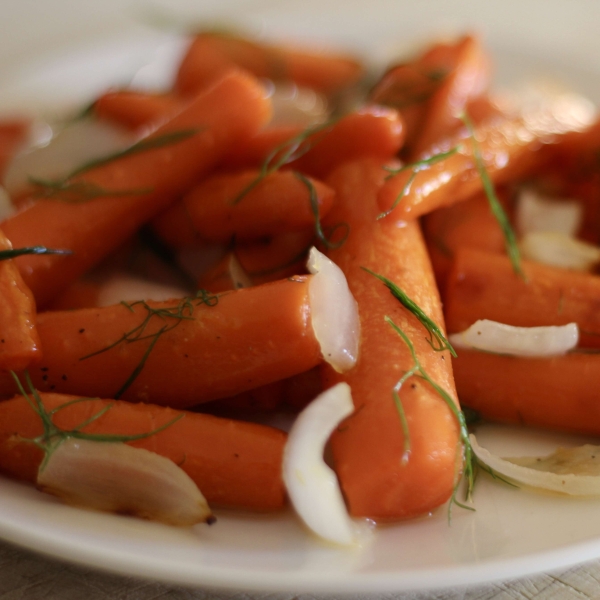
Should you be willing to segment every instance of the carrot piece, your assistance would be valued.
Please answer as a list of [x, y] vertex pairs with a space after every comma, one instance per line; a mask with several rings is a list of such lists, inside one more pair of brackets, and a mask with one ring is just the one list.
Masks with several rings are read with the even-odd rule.
[[525, 327], [566, 324], [572, 322], [578, 323], [580, 330], [580, 346], [600, 348], [600, 315], [598, 308], [600, 293], [600, 277], [586, 273], [575, 272], [523, 260], [524, 279], [515, 274], [509, 259], [505, 256], [468, 249], [462, 249], [457, 252], [455, 262], [448, 278], [446, 293], [446, 315], [448, 330], [452, 332], [461, 332], [479, 319], [488, 319], [512, 325]]
[[46, 304], [61, 290], [123, 242], [142, 224], [163, 209], [202, 175], [211, 170], [229, 147], [255, 132], [268, 119], [269, 105], [257, 81], [239, 72], [232, 72], [198, 97], [184, 110], [150, 136], [150, 140], [185, 132], [192, 132], [187, 138], [146, 151], [132, 154], [100, 166], [73, 178], [69, 183], [81, 184], [115, 192], [108, 196], [72, 202], [61, 199], [43, 199], [2, 223], [1, 228], [16, 246], [39, 244], [73, 250], [72, 256], [19, 257], [17, 264], [40, 306]]
[[[306, 370], [321, 362], [320, 348], [312, 329], [308, 291], [310, 276], [232, 292], [215, 297], [129, 304], [72, 311], [42, 313], [38, 317], [38, 327], [45, 358], [30, 374], [36, 387], [44, 392], [52, 391], [108, 398], [115, 397], [182, 408], [217, 398], [230, 396]], [[0, 388], [12, 394], [15, 386], [7, 376], [0, 380]]]
[[[90, 399], [65, 406], [54, 414], [53, 421], [62, 429], [73, 429], [104, 410], [106, 412], [84, 427], [82, 431], [99, 434], [132, 435], [147, 433], [167, 424], [180, 415], [184, 416], [161, 431], [146, 438], [127, 443], [133, 446], [150, 450], [175, 462], [195, 481], [208, 501], [212, 504], [260, 511], [275, 510], [284, 506], [285, 497], [281, 474], [281, 463], [286, 434], [274, 428], [201, 414], [177, 411], [149, 404], [135, 404], [111, 400]], [[41, 449], [23, 440], [33, 438], [43, 433], [41, 421], [22, 395], [0, 403], [0, 472], [16, 478], [34, 482], [43, 456]], [[78, 397], [55, 394], [41, 394], [42, 402], [48, 411], [61, 407]]]
[[[468, 200], [448, 207], [444, 207], [429, 214], [424, 218], [424, 233], [439, 289], [444, 294], [448, 273], [451, 268], [456, 251], [460, 248], [472, 248], [501, 254], [505, 253], [505, 238], [497, 220], [492, 213], [487, 198], [483, 195], [478, 195]], [[505, 209], [508, 203], [506, 190], [497, 190], [497, 194]]]
[[157, 235], [159, 239], [170, 247], [174, 249], [192, 248], [202, 244], [202, 240], [195, 228], [188, 211], [186, 205], [182, 200], [178, 200], [152, 219], [150, 223], [153, 232]]
[[389, 278], [402, 288], [439, 326], [443, 328], [443, 315], [431, 268], [418, 223], [414, 221], [400, 225], [396, 220], [376, 220], [378, 209], [376, 199], [385, 174], [380, 162], [362, 161], [341, 166], [328, 181], [336, 191], [337, 201], [329, 217], [349, 224], [349, 236], [341, 248], [330, 251], [329, 256], [345, 273], [350, 288], [358, 303], [361, 320], [361, 348], [357, 366], [343, 376], [326, 369], [326, 387], [340, 380], [350, 384], [356, 410], [334, 433], [331, 440], [335, 467], [352, 514], [379, 519], [400, 519], [426, 513], [450, 498], [455, 483], [459, 443], [459, 428], [451, 409], [431, 387], [418, 378], [412, 378], [401, 387], [400, 396], [408, 424], [411, 449], [409, 460], [403, 463], [405, 437], [393, 395], [393, 389], [404, 374], [414, 366], [408, 347], [384, 319], [388, 314], [414, 344], [419, 360], [430, 377], [456, 399], [448, 352], [435, 352], [427, 342], [427, 333], [417, 318], [397, 301], [383, 284], [361, 268], [366, 267]]
[[231, 35], [204, 33], [196, 37], [189, 48], [179, 68], [176, 79], [175, 88], [182, 93], [191, 93], [209, 84], [224, 71], [236, 66], [246, 69], [258, 77], [279, 80], [290, 80], [300, 85], [310, 87], [326, 93], [332, 93], [356, 83], [362, 75], [362, 68], [359, 63], [348, 57], [325, 53], [309, 52], [293, 48], [265, 45]]
[[154, 94], [125, 90], [107, 92], [100, 96], [94, 104], [94, 113], [100, 118], [115, 122], [127, 128], [135, 130], [143, 126], [151, 125], [167, 118], [169, 114], [173, 114], [184, 107], [185, 103], [182, 99], [173, 94]]
[[600, 378], [600, 354], [572, 353], [563, 356], [550, 358], [530, 358], [514, 357], [463, 349], [458, 351], [458, 358], [453, 360], [454, 374], [461, 403], [474, 409], [484, 418], [495, 421], [583, 433], [600, 434], [600, 406], [597, 400], [597, 391]]
[[57, 311], [70, 310], [93, 307], [97, 306], [101, 287], [98, 282], [90, 280], [84, 278], [80, 278], [72, 283], [59, 294], [52, 302], [48, 308], [50, 310]]
[[[408, 169], [388, 179], [379, 194], [379, 202], [382, 213], [393, 209], [395, 218], [411, 219], [424, 215], [440, 207], [457, 203], [483, 191], [483, 184], [473, 153], [473, 137], [465, 127], [458, 135], [442, 141], [428, 151], [427, 157], [457, 147], [457, 152], [425, 169], [420, 170], [409, 186], [409, 181], [413, 176], [412, 170]], [[529, 114], [506, 115], [489, 119], [475, 127], [474, 136], [478, 143], [485, 168], [494, 184], [499, 185], [526, 175], [542, 167], [549, 158], [549, 153], [543, 149], [557, 143], [575, 131], [584, 132], [587, 126], [576, 120], [564, 119], [566, 112], [548, 110], [539, 113], [535, 119]]]
[[[32, 294], [25, 284], [13, 260], [0, 260], [0, 312], [0, 370], [4, 371], [25, 369], [32, 361], [41, 359], [42, 353], [39, 336], [36, 327], [36, 305]], [[0, 250], [12, 250], [12, 244], [0, 231]]]
[[205, 180], [187, 194], [183, 200], [194, 227], [204, 239], [215, 242], [226, 242], [234, 238], [242, 241], [250, 240], [285, 232], [304, 229], [315, 224], [316, 213], [323, 216], [327, 214], [334, 200], [334, 193], [327, 185], [315, 180], [308, 180], [314, 191], [316, 206], [312, 206], [311, 189], [292, 172], [276, 172], [260, 180], [254, 187], [249, 189], [260, 177], [260, 171], [245, 171], [240, 173], [217, 174]]
[[209, 290], [212, 294], [254, 286], [254, 282], [245, 271], [237, 259], [234, 252], [227, 252], [219, 261], [201, 274], [197, 282], [197, 289]]

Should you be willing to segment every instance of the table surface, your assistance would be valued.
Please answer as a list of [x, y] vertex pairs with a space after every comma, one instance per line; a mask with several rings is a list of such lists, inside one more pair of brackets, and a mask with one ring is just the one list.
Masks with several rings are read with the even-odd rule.
[[[187, 588], [104, 573], [56, 561], [4, 543], [0, 543], [0, 600], [160, 600], [164, 599], [175, 600], [318, 600], [319, 597], [308, 594], [247, 593], [238, 591], [219, 591]], [[439, 590], [432, 592], [410, 592], [372, 596], [341, 596], [346, 600], [361, 600], [375, 597], [382, 600], [557, 600], [566, 598], [583, 599], [600, 598], [600, 559], [570, 568], [504, 582]], [[336, 596], [328, 596], [328, 600], [334, 600]]]

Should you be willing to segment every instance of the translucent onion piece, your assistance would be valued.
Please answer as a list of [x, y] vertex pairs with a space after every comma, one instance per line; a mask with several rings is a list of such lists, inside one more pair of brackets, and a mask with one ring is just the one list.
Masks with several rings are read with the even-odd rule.
[[299, 87], [294, 84], [279, 84], [269, 86], [269, 94], [272, 101], [273, 115], [270, 126], [290, 126], [295, 125], [305, 127], [309, 127], [326, 121], [328, 117], [327, 102], [324, 96], [309, 88]]
[[337, 478], [333, 470], [326, 465], [323, 459], [324, 447], [331, 433], [340, 422], [354, 411], [349, 385], [345, 383], [340, 383], [321, 394], [306, 408], [301, 412], [291, 428], [285, 450], [283, 462], [283, 478], [291, 503], [302, 520], [316, 535], [328, 541], [342, 545], [357, 545], [366, 539], [367, 529], [352, 521], [347, 512]]
[[113, 276], [104, 283], [103, 283], [98, 295], [97, 302], [97, 306], [108, 306], [124, 302], [131, 302], [141, 300], [148, 300], [161, 301], [185, 297], [189, 292], [183, 288], [161, 284], [156, 282], [121, 274]]
[[314, 247], [310, 251], [307, 266], [308, 270], [315, 275], [311, 281], [309, 289], [312, 323], [316, 338], [319, 342], [324, 359], [338, 372], [346, 371], [354, 366], [358, 357], [360, 330], [360, 325], [357, 304], [348, 287], [346, 279], [341, 269]]
[[519, 244], [523, 258], [535, 261], [552, 266], [582, 271], [591, 270], [600, 260], [600, 248], [556, 232], [534, 232], [524, 236]]
[[97, 510], [137, 516], [142, 518], [180, 526], [189, 526], [202, 522], [212, 522], [213, 518], [207, 503], [197, 486], [183, 470], [170, 460], [152, 452], [124, 444], [82, 440], [70, 438], [60, 444], [50, 455], [43, 469], [38, 473], [37, 484], [42, 491], [55, 495], [69, 504]]
[[530, 357], [545, 357], [562, 355], [577, 346], [579, 335], [579, 331], [576, 322], [561, 326], [527, 327], [516, 327], [489, 320], [478, 320], [465, 331], [450, 335], [449, 339], [452, 345], [459, 348], [469, 348], [503, 354]]
[[560, 448], [554, 453], [545, 457], [499, 458], [477, 444], [475, 436], [471, 434], [470, 439], [473, 450], [478, 459], [497, 474], [510, 480], [533, 488], [580, 496], [600, 496], [600, 446], [586, 445], [575, 448]]
[[135, 141], [131, 134], [111, 124], [91, 119], [83, 119], [70, 125], [55, 135], [46, 145], [33, 148], [16, 156], [7, 169], [4, 179], [4, 184], [9, 194], [13, 195], [28, 184], [30, 177], [41, 179], [55, 179], [63, 177], [90, 161], [107, 156], [125, 149]]
[[15, 211], [14, 207], [7, 192], [4, 187], [0, 186], [0, 221], [4, 220], [11, 216]]
[[521, 236], [534, 232], [557, 232], [573, 238], [579, 229], [583, 216], [582, 206], [576, 201], [564, 199], [553, 199], [543, 196], [531, 189], [525, 189], [520, 192], [516, 208], [516, 225]]

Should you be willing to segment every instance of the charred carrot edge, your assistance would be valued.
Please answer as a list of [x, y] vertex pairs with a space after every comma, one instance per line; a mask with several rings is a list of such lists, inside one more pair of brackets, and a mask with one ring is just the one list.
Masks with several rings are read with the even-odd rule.
[[[24, 282], [18, 269], [13, 260], [0, 260], [0, 370], [4, 371], [25, 369], [33, 360], [41, 359], [42, 350], [36, 326], [36, 308], [35, 301], [31, 292]], [[13, 246], [4, 234], [0, 231], [0, 250], [11, 250]]]
[[441, 307], [432, 272], [418, 224], [414, 221], [399, 227], [396, 221], [377, 221], [377, 193], [383, 181], [384, 173], [381, 164], [373, 160], [346, 164], [327, 180], [337, 193], [337, 202], [329, 217], [349, 223], [350, 233], [345, 245], [329, 252], [330, 258], [340, 266], [358, 303], [361, 322], [361, 351], [356, 367], [341, 377], [326, 368], [325, 387], [342, 380], [351, 384], [355, 413], [339, 426], [331, 438], [335, 467], [352, 514], [377, 519], [399, 519], [424, 514], [448, 500], [452, 495], [460, 453], [458, 424], [449, 407], [428, 384], [419, 378], [410, 378], [399, 392], [408, 427], [411, 449], [408, 461], [403, 461], [406, 440], [393, 395], [394, 387], [405, 373], [415, 366], [408, 348], [384, 319], [390, 316], [413, 342], [420, 361], [431, 378], [456, 399], [448, 352], [435, 352], [427, 341], [427, 333], [416, 317], [402, 306], [382, 283], [362, 268], [366, 267], [381, 273], [402, 287], [438, 325], [443, 326]]
[[288, 47], [261, 44], [232, 35], [204, 33], [197, 36], [189, 48], [179, 68], [176, 79], [175, 89], [183, 93], [190, 93], [208, 84], [224, 70], [236, 66], [247, 70], [257, 76], [277, 80], [289, 80], [301, 85], [313, 88], [326, 93], [332, 93], [356, 83], [362, 75], [362, 68], [359, 63], [349, 57], [323, 53], [308, 52]]
[[328, 213], [334, 200], [334, 193], [328, 186], [316, 180], [308, 180], [315, 192], [314, 199], [317, 206], [312, 207], [310, 188], [292, 172], [276, 172], [258, 181], [260, 172], [252, 170], [239, 173], [218, 174], [206, 179], [183, 197], [184, 204], [194, 227], [203, 238], [215, 242], [226, 242], [232, 239], [246, 241], [307, 228], [316, 223], [315, 211], [323, 217]]
[[[213, 296], [200, 294], [196, 297], [161, 303], [143, 302], [71, 311], [42, 313], [38, 317], [38, 329], [45, 356], [44, 360], [29, 371], [34, 384], [39, 390], [109, 398], [119, 396], [130, 401], [141, 401], [182, 408], [217, 398], [230, 396], [307, 370], [321, 361], [320, 348], [312, 329], [308, 291], [310, 276]], [[5, 395], [15, 392], [13, 383], [5, 376], [0, 379], [0, 387]]]
[[600, 293], [600, 277], [525, 261], [523, 263], [524, 279], [515, 274], [507, 257], [470, 249], [462, 249], [457, 252], [454, 264], [447, 280], [445, 313], [449, 332], [461, 332], [479, 319], [488, 319], [516, 326], [532, 326], [561, 325], [572, 322], [578, 323], [580, 330], [580, 346], [600, 348], [600, 315], [597, 310]]
[[167, 118], [169, 114], [173, 114], [185, 106], [185, 101], [174, 94], [154, 94], [124, 90], [106, 92], [97, 99], [93, 106], [94, 114], [99, 118], [115, 122], [125, 127], [133, 130], [159, 122]]
[[[167, 424], [179, 416], [184, 416], [163, 430], [149, 437], [128, 443], [157, 453], [175, 462], [195, 481], [209, 502], [218, 505], [261, 511], [276, 510], [284, 505], [285, 495], [280, 473], [283, 448], [286, 440], [286, 434], [273, 428], [200, 414], [177, 411], [149, 404], [139, 404], [110, 400], [91, 399], [73, 403], [55, 412], [53, 420], [62, 429], [73, 429], [104, 410], [102, 415], [84, 428], [85, 432], [121, 435], [133, 435], [147, 433]], [[35, 482], [43, 454], [39, 448], [25, 441], [42, 434], [42, 423], [23, 396], [0, 402], [0, 472], [19, 479]], [[78, 397], [55, 394], [41, 394], [42, 401], [47, 410], [55, 410]]]
[[513, 357], [468, 350], [459, 350], [457, 359], [453, 359], [455, 379], [460, 399], [463, 404], [475, 410], [484, 418], [494, 421], [583, 433], [600, 434], [600, 411], [597, 400], [597, 391], [600, 378], [600, 354], [573, 353], [554, 358], [531, 358]]
[[162, 139], [166, 136], [188, 134], [176, 142], [121, 158], [90, 170], [72, 179], [70, 183], [102, 190], [117, 190], [125, 193], [91, 199], [83, 197], [76, 202], [68, 202], [63, 199], [43, 199], [4, 222], [1, 228], [16, 247], [40, 244], [50, 247], [71, 249], [73, 254], [67, 257], [45, 256], [40, 258], [20, 257], [17, 263], [26, 283], [30, 286], [40, 307], [48, 303], [56, 294], [125, 240], [142, 224], [164, 208], [201, 176], [212, 169], [228, 148], [254, 133], [269, 117], [269, 104], [258, 81], [239, 72], [232, 72], [198, 97], [183, 111], [147, 139]]

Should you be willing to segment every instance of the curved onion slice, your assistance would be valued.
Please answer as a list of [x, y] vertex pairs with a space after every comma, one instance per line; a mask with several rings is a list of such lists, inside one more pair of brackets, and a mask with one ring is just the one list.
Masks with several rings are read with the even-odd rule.
[[105, 282], [102, 285], [98, 295], [97, 302], [97, 306], [108, 306], [122, 302], [128, 302], [140, 300], [148, 300], [161, 301], [185, 297], [188, 293], [186, 289], [171, 285], [167, 285], [123, 274], [117, 274], [112, 276]]
[[321, 538], [342, 545], [358, 545], [365, 539], [368, 529], [351, 520], [347, 512], [337, 478], [333, 470], [326, 465], [323, 459], [324, 447], [331, 433], [341, 420], [351, 414], [354, 409], [349, 385], [345, 383], [340, 383], [321, 394], [306, 408], [302, 411], [292, 426], [284, 452], [283, 467], [283, 477], [290, 500], [297, 513], [308, 527]]
[[485, 351], [518, 356], [541, 357], [555, 356], [564, 354], [576, 346], [579, 338], [579, 331], [576, 323], [571, 323], [561, 326], [525, 327], [516, 327], [485, 319], [477, 321], [466, 330], [462, 332], [450, 335], [449, 339], [452, 345], [461, 348], [471, 348]]
[[273, 116], [269, 126], [284, 126], [295, 125], [307, 127], [325, 122], [328, 117], [326, 98], [311, 88], [301, 87], [294, 84], [282, 83], [273, 84], [269, 82], [267, 90], [272, 102], [273, 110]]
[[170, 460], [147, 450], [133, 447], [126, 444], [93, 441], [70, 438], [60, 444], [50, 455], [43, 469], [38, 473], [37, 484], [42, 491], [55, 495], [67, 503], [97, 510], [133, 515], [178, 526], [189, 526], [202, 522], [210, 523], [214, 521], [207, 503], [197, 486], [183, 470]]
[[485, 464], [496, 473], [508, 479], [534, 488], [562, 493], [570, 495], [587, 496], [600, 496], [600, 446], [586, 445], [575, 448], [560, 448], [552, 454], [543, 458], [532, 457], [512, 458], [499, 458], [477, 444], [476, 436], [470, 435], [471, 445], [478, 460]]
[[591, 270], [600, 260], [600, 248], [557, 232], [532, 232], [523, 237], [519, 245], [524, 258], [553, 266], [569, 269], [584, 271]]
[[7, 192], [4, 187], [0, 186], [0, 221], [4, 220], [11, 216], [15, 211], [14, 207]]
[[311, 280], [309, 292], [313, 330], [320, 345], [324, 359], [338, 372], [347, 371], [355, 365], [358, 355], [360, 332], [360, 324], [357, 304], [348, 287], [346, 279], [341, 269], [314, 247], [310, 251], [307, 266], [308, 270], [315, 275]]
[[562, 199], [552, 199], [544, 196], [531, 189], [523, 189], [519, 195], [516, 210], [516, 223], [518, 231], [522, 236], [534, 232], [557, 232], [572, 237], [576, 234], [581, 224], [583, 216], [582, 206], [574, 200]]

